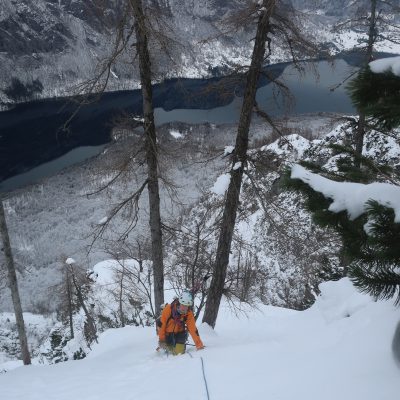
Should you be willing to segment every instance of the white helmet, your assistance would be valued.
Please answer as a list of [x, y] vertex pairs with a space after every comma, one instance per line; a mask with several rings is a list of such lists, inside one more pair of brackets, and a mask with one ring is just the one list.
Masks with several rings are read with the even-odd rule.
[[185, 306], [192, 306], [193, 304], [193, 300], [192, 296], [190, 292], [184, 291], [179, 297], [178, 299], [179, 303]]

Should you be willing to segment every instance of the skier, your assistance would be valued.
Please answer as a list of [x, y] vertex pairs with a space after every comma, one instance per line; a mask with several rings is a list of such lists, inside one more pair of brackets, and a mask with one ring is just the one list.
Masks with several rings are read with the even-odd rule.
[[192, 295], [188, 292], [183, 292], [179, 298], [174, 300], [171, 304], [166, 304], [157, 323], [158, 327], [159, 345], [159, 349], [162, 348], [175, 355], [185, 353], [186, 347], [187, 331], [189, 332], [196, 346], [197, 350], [202, 350], [204, 346], [200, 338], [197, 328], [193, 312], [191, 308], [193, 304], [193, 300]]

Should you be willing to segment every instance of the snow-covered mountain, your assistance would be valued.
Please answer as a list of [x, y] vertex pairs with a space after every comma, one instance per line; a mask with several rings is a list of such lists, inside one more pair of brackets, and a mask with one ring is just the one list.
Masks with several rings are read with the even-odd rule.
[[321, 294], [310, 309], [300, 312], [277, 307], [244, 308], [240, 314], [234, 315], [225, 302], [222, 306], [215, 332], [204, 324], [199, 326], [199, 331], [206, 348], [199, 352], [190, 347], [188, 353], [174, 358], [156, 352], [157, 340], [153, 327], [128, 327], [109, 330], [103, 333], [86, 359], [51, 365], [38, 365], [39, 359], [34, 360], [35, 365], [23, 368], [19, 362], [0, 363], [0, 368], [10, 372], [0, 374], [0, 395], [3, 400], [51, 400], [88, 399], [107, 400], [111, 398], [151, 400], [180, 397], [191, 400], [216, 399], [242, 400], [246, 399], [315, 400], [394, 400], [399, 391], [398, 369], [392, 355], [391, 344], [398, 317], [398, 311], [390, 302], [374, 301], [368, 296], [358, 293], [347, 279], [336, 282], [327, 282], [320, 286]]
[[291, 0], [292, 4], [298, 9], [307, 10], [314, 10], [318, 14], [324, 14], [327, 16], [344, 16], [349, 15], [349, 13], [361, 8], [369, 5], [370, 1], [368, 0], [359, 0], [355, 2], [346, 0], [337, 0], [333, 1], [329, 0]]
[[[118, 1], [110, 0], [103, 2], [75, 0], [3, 0], [0, 9], [0, 99], [12, 101], [36, 96], [49, 97], [67, 93], [72, 86], [93, 77], [97, 65], [109, 55], [114, 39], [115, 23], [121, 12], [121, 5]], [[164, 34], [171, 36], [170, 43], [176, 42], [176, 64], [163, 71], [163, 76], [173, 75], [196, 76], [210, 74], [212, 68], [222, 66], [228, 62], [237, 61], [249, 56], [251, 50], [240, 33], [237, 38], [220, 38], [211, 44], [201, 44], [202, 40], [220, 34], [218, 23], [228, 11], [235, 7], [235, 2], [200, 0], [166, 0], [163, 5], [164, 18], [162, 26], [157, 27]], [[137, 71], [132, 69], [132, 63], [126, 58], [116, 65], [111, 76], [110, 89], [136, 88], [139, 79]], [[193, 49], [187, 50], [193, 45]], [[148, 1], [150, 7], [152, 2]]]
[[[344, 275], [339, 246], [339, 238], [333, 233], [315, 225], [302, 205], [301, 196], [281, 190], [278, 179], [285, 166], [302, 158], [315, 161], [334, 170], [337, 156], [328, 144], [348, 144], [352, 137], [345, 123], [321, 116], [311, 115], [279, 121], [280, 126], [288, 135], [275, 141], [265, 126], [254, 121], [251, 131], [250, 170], [253, 181], [245, 177], [227, 277], [230, 292], [239, 302], [248, 301], [263, 308], [265, 304], [303, 310], [315, 302], [320, 282]], [[48, 313], [59, 308], [63, 274], [67, 257], [73, 257], [84, 271], [99, 268], [98, 262], [112, 258], [121, 265], [121, 258], [130, 250], [122, 246], [132, 244], [145, 238], [148, 229], [146, 197], [138, 203], [142, 212], [135, 230], [125, 240], [115, 240], [123, 233], [130, 216], [126, 213], [115, 219], [103, 240], [96, 242], [88, 256], [87, 251], [92, 241], [91, 232], [104, 224], [112, 206], [123, 199], [136, 188], [142, 176], [140, 168], [132, 170], [132, 174], [105, 192], [88, 196], [113, 178], [117, 161], [125, 154], [129, 156], [138, 138], [134, 135], [119, 135], [120, 139], [107, 147], [104, 153], [91, 161], [66, 169], [62, 173], [27, 188], [10, 193], [4, 203], [15, 260], [22, 273], [19, 280], [22, 301], [25, 311]], [[179, 287], [196, 246], [190, 233], [198, 230], [202, 248], [199, 274], [206, 272], [215, 251], [218, 230], [215, 225], [224, 193], [223, 177], [230, 168], [227, 156], [233, 144], [235, 131], [232, 126], [171, 124], [160, 127], [159, 138], [163, 156], [160, 160], [164, 178], [174, 183], [173, 202], [166, 186], [161, 190], [163, 222], [181, 234], [175, 236], [166, 235], [164, 256], [167, 277], [173, 294], [175, 288]], [[379, 163], [400, 168], [400, 145], [398, 137], [388, 137], [372, 130], [365, 138], [364, 154]], [[96, 315], [99, 331], [120, 326], [118, 306], [95, 287], [88, 301]], [[56, 345], [64, 342], [72, 354], [88, 350], [67, 341], [67, 327], [59, 321], [52, 326], [52, 334], [45, 349], [39, 353], [42, 360], [55, 360], [65, 354]], [[134, 297], [127, 296], [125, 314], [145, 325], [150, 305], [149, 298], [136, 293]], [[14, 357], [17, 347], [7, 345], [17, 337], [8, 313], [3, 319], [4, 326], [0, 333], [0, 345], [4, 360]], [[12, 311], [9, 291], [5, 287], [0, 292], [1, 311]], [[42, 344], [52, 322], [47, 320], [46, 332], [30, 324], [35, 333], [34, 342]], [[74, 318], [81, 334], [84, 330], [84, 316], [78, 312]], [[100, 281], [100, 288], [118, 286], [115, 276], [112, 282]], [[141, 278], [151, 279], [145, 267]], [[132, 258], [138, 257], [133, 249]]]
[[[302, 209], [298, 197], [279, 188], [279, 178], [282, 168], [302, 157], [317, 161], [322, 165], [333, 166], [336, 156], [326, 147], [331, 143], [349, 143], [350, 134], [341, 123], [332, 129], [330, 118], [312, 115], [281, 121], [282, 129], [292, 134], [289, 138], [271, 142], [271, 131], [255, 121], [251, 131], [254, 172], [258, 190], [263, 193], [261, 199], [248, 181], [244, 182], [243, 198], [235, 238], [238, 244], [232, 251], [232, 265], [236, 266], [241, 242], [246, 243], [246, 254], [253, 259], [249, 262], [256, 268], [250, 273], [265, 284], [263, 290], [254, 293], [265, 303], [301, 309], [313, 302], [316, 288], [319, 282], [324, 279], [322, 267], [335, 270], [340, 277], [341, 260], [337, 250], [339, 238], [313, 225], [309, 214]], [[108, 251], [129, 220], [128, 214], [116, 219], [104, 242], [97, 242], [88, 256], [87, 251], [92, 239], [90, 232], [101, 226], [113, 205], [125, 198], [140, 183], [143, 172], [138, 168], [126, 180], [113, 185], [108, 191], [94, 196], [86, 196], [113, 178], [118, 159], [135, 147], [135, 137], [128, 136], [107, 147], [104, 153], [89, 162], [66, 169], [62, 173], [10, 194], [4, 203], [15, 257], [21, 271], [26, 270], [20, 281], [24, 310], [52, 309], [57, 302], [57, 294], [51, 289], [60, 279], [64, 260], [70, 256], [87, 269], [102, 260], [110, 258]], [[223, 196], [212, 191], [218, 176], [225, 174], [228, 159], [223, 156], [225, 147], [234, 145], [235, 128], [229, 125], [173, 125], [160, 128], [160, 140], [165, 151], [162, 163], [166, 179], [175, 184], [174, 197], [180, 202], [171, 202], [170, 189], [163, 187], [161, 192], [163, 215], [166, 223], [179, 229], [188, 229], [205, 215], [210, 214], [209, 220], [204, 227], [209, 250], [213, 254], [216, 242], [217, 231], [212, 225], [214, 214], [207, 211], [217, 207]], [[378, 161], [399, 168], [400, 145], [397, 139], [384, 137], [375, 132], [368, 135], [365, 142], [365, 154]], [[166, 265], [177, 269], [176, 256], [187, 243], [168, 239], [166, 250]], [[145, 196], [139, 204], [142, 213], [136, 229], [131, 235], [131, 241], [149, 231], [146, 213], [147, 205]], [[8, 290], [0, 290], [1, 308], [5, 311], [12, 311]]]
[[[115, 23], [121, 12], [119, 2], [112, 0], [98, 2], [93, 0], [3, 0], [0, 7], [0, 101], [7, 103], [39, 97], [53, 97], [72, 93], [76, 85], [93, 77], [98, 64], [108, 56], [113, 44]], [[196, 77], [209, 76], [230, 66], [248, 64], [251, 48], [250, 41], [254, 34], [250, 26], [231, 34], [221, 35], [224, 17], [230, 12], [239, 8], [244, 1], [206, 0], [165, 0], [161, 3], [165, 18], [156, 28], [169, 36], [174, 63], [168, 58], [159, 58], [152, 66], [159, 65], [159, 77], [174, 76]], [[355, 11], [355, 1], [350, 8], [346, 1], [329, 1], [293, 0], [294, 5], [302, 11], [302, 28], [309, 34], [336, 53], [359, 45], [360, 32], [350, 29], [340, 33], [332, 33], [331, 28], [339, 19]], [[132, 66], [129, 54], [114, 67], [110, 78], [109, 89], [137, 88], [138, 72]], [[287, 60], [291, 57], [276, 44], [270, 61], [274, 63]], [[377, 47], [377, 51], [398, 52], [400, 48], [391, 42], [384, 42]], [[148, 0], [147, 4], [151, 7], [152, 1]]]

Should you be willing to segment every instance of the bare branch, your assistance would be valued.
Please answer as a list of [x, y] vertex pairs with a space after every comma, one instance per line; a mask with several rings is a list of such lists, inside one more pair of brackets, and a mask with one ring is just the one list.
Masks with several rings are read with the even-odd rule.
[[129, 213], [131, 217], [131, 220], [128, 226], [120, 236], [118, 240], [121, 240], [127, 236], [134, 228], [138, 220], [139, 202], [142, 193], [146, 187], [148, 183], [148, 179], [146, 179], [140, 187], [136, 191], [121, 202], [112, 209], [109, 214], [106, 221], [99, 226], [94, 233], [94, 238], [89, 246], [88, 254], [89, 254], [94, 244], [104, 233], [107, 228], [110, 224], [113, 218], [126, 208], [129, 208]]

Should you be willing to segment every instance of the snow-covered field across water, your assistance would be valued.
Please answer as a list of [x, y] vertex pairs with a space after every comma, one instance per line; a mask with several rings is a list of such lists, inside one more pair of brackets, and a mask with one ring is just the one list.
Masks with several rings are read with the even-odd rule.
[[321, 285], [321, 294], [311, 308], [302, 312], [262, 305], [259, 309], [248, 309], [246, 314], [234, 315], [225, 305], [221, 308], [215, 331], [205, 325], [199, 325], [199, 330], [206, 347], [204, 351], [196, 351], [190, 346], [188, 354], [173, 357], [155, 352], [157, 342], [154, 328], [125, 327], [104, 332], [88, 357], [80, 361], [70, 361], [49, 366], [35, 365], [17, 368], [0, 375], [0, 399], [5, 400], [67, 400], [110, 400], [148, 400], [171, 399], [204, 400], [207, 396], [202, 366], [211, 400], [233, 399], [306, 400], [396, 400], [400, 391], [399, 369], [391, 353], [392, 338], [400, 314], [391, 302], [375, 301], [369, 296], [358, 293], [347, 278], [336, 282], [326, 282]]

